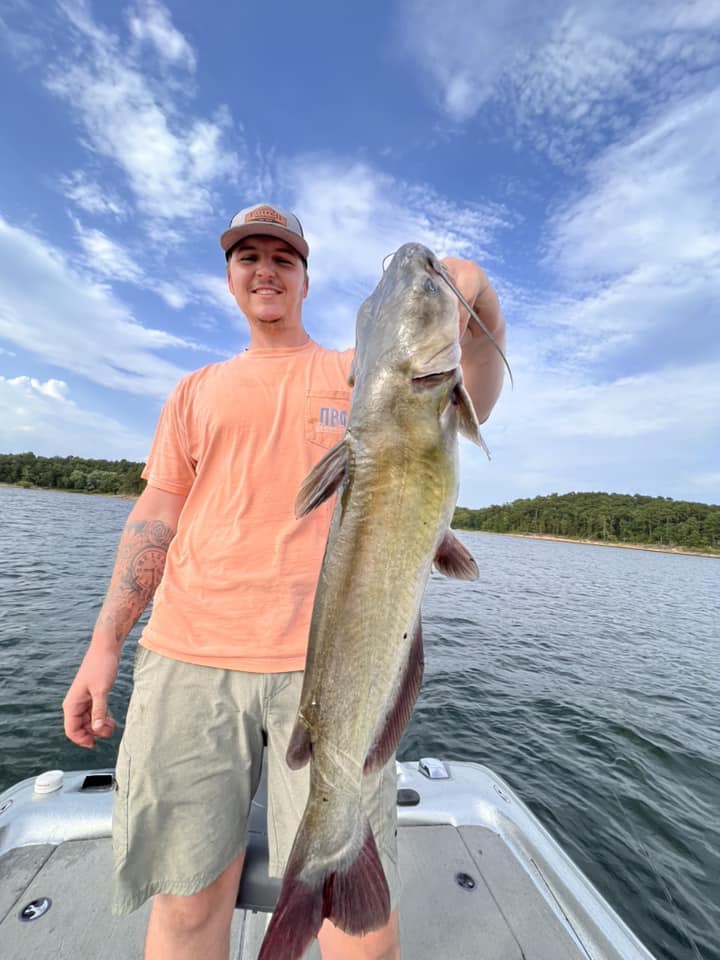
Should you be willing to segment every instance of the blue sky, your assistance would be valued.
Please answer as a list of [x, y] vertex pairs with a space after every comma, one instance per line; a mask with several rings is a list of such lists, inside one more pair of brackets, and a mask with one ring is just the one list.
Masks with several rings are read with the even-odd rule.
[[516, 388], [506, 388], [484, 432], [493, 460], [463, 442], [460, 504], [479, 506], [553, 492], [600, 489], [720, 503], [720, 3], [599, 0], [593, 4], [407, 0], [269, 5], [237, 3], [205, 7], [189, 0], [132, 2], [0, 0], [0, 83], [3, 95], [0, 159], [0, 450], [144, 460], [162, 402], [183, 373], [243, 350], [248, 338], [243, 318], [226, 290], [219, 235], [238, 208], [266, 199], [298, 212], [311, 248], [306, 328], [329, 347], [353, 344], [355, 310], [379, 279], [383, 257], [404, 242], [422, 241], [439, 253], [473, 257], [487, 270], [501, 297]]

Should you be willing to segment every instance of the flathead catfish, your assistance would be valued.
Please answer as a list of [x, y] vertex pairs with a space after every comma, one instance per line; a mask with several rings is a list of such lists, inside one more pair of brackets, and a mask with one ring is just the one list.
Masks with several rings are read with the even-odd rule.
[[311, 763], [309, 799], [290, 854], [279, 899], [258, 960], [297, 960], [317, 933], [325, 917], [350, 934], [359, 935], [385, 925], [390, 915], [389, 891], [370, 825], [360, 806], [364, 778], [376, 776], [392, 756], [410, 716], [421, 684], [423, 665], [420, 604], [433, 562], [442, 573], [462, 579], [477, 579], [476, 562], [449, 529], [458, 491], [457, 432], [481, 444], [477, 418], [461, 377], [458, 300], [448, 287], [446, 270], [427, 247], [409, 243], [398, 250], [371, 296], [362, 304], [357, 319], [355, 356], [350, 376], [354, 396], [345, 437], [314, 468], [303, 483], [296, 502], [296, 515], [303, 516], [338, 491], [314, 605], [304, 683], [298, 715], [286, 757], [292, 769]]

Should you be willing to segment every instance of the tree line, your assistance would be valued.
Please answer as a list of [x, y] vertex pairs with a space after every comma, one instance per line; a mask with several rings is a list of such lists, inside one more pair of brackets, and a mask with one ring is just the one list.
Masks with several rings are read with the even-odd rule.
[[699, 550], [720, 553], [720, 506], [655, 497], [594, 492], [574, 493], [561, 495], [553, 494], [478, 509], [456, 508], [453, 525], [461, 529], [504, 533], [526, 533], [621, 543], [632, 543]]
[[[585, 493], [552, 494], [479, 509], [456, 508], [453, 524], [456, 528], [501, 533], [527, 533], [620, 543], [633, 543], [700, 550], [720, 553], [720, 506], [655, 497], [589, 492]], [[139, 495], [146, 486], [140, 475], [145, 464], [126, 460], [114, 461], [73, 457], [44, 457], [29, 453], [0, 454], [0, 482], [21, 486], [120, 495]]]
[[47, 457], [37, 456], [33, 453], [0, 454], [0, 482], [30, 488], [34, 487], [91, 493], [130, 495], [140, 495], [146, 483], [140, 478], [144, 464], [125, 460], [115, 461], [74, 457]]

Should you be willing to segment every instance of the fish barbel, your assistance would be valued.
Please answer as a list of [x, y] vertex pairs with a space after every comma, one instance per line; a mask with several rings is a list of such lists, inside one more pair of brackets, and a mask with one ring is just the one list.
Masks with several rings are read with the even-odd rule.
[[258, 960], [297, 960], [327, 918], [354, 936], [385, 926], [390, 916], [390, 894], [371, 828], [360, 804], [364, 778], [377, 776], [393, 755], [420, 690], [423, 667], [420, 604], [433, 562], [441, 573], [463, 579], [477, 579], [476, 562], [449, 529], [458, 491], [457, 432], [481, 444], [477, 418], [461, 377], [458, 301], [444, 280], [446, 270], [430, 250], [419, 244], [406, 244], [397, 251], [376, 288], [358, 311], [355, 354], [349, 381], [355, 388], [345, 437], [310, 471], [298, 495], [295, 512], [301, 517], [338, 492], [314, 604], [304, 682], [297, 720], [286, 755], [291, 768], [311, 764], [309, 798], [288, 862], [280, 895]]

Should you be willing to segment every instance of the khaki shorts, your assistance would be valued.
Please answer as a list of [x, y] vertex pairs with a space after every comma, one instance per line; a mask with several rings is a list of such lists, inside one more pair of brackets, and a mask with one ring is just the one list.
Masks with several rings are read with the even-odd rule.
[[[293, 728], [302, 687], [303, 672], [259, 674], [206, 667], [170, 659], [139, 646], [135, 667], [134, 684], [116, 768], [117, 789], [113, 811], [113, 841], [115, 872], [113, 912], [129, 913], [155, 894], [191, 895], [209, 886], [245, 847], [250, 806], [262, 772], [263, 731], [267, 731], [269, 872], [273, 877], [282, 875], [309, 793], [309, 765], [298, 771], [290, 770], [285, 761], [286, 748]], [[396, 777], [394, 757], [381, 774], [368, 779], [364, 802], [395, 906], [399, 890], [396, 843]]]

